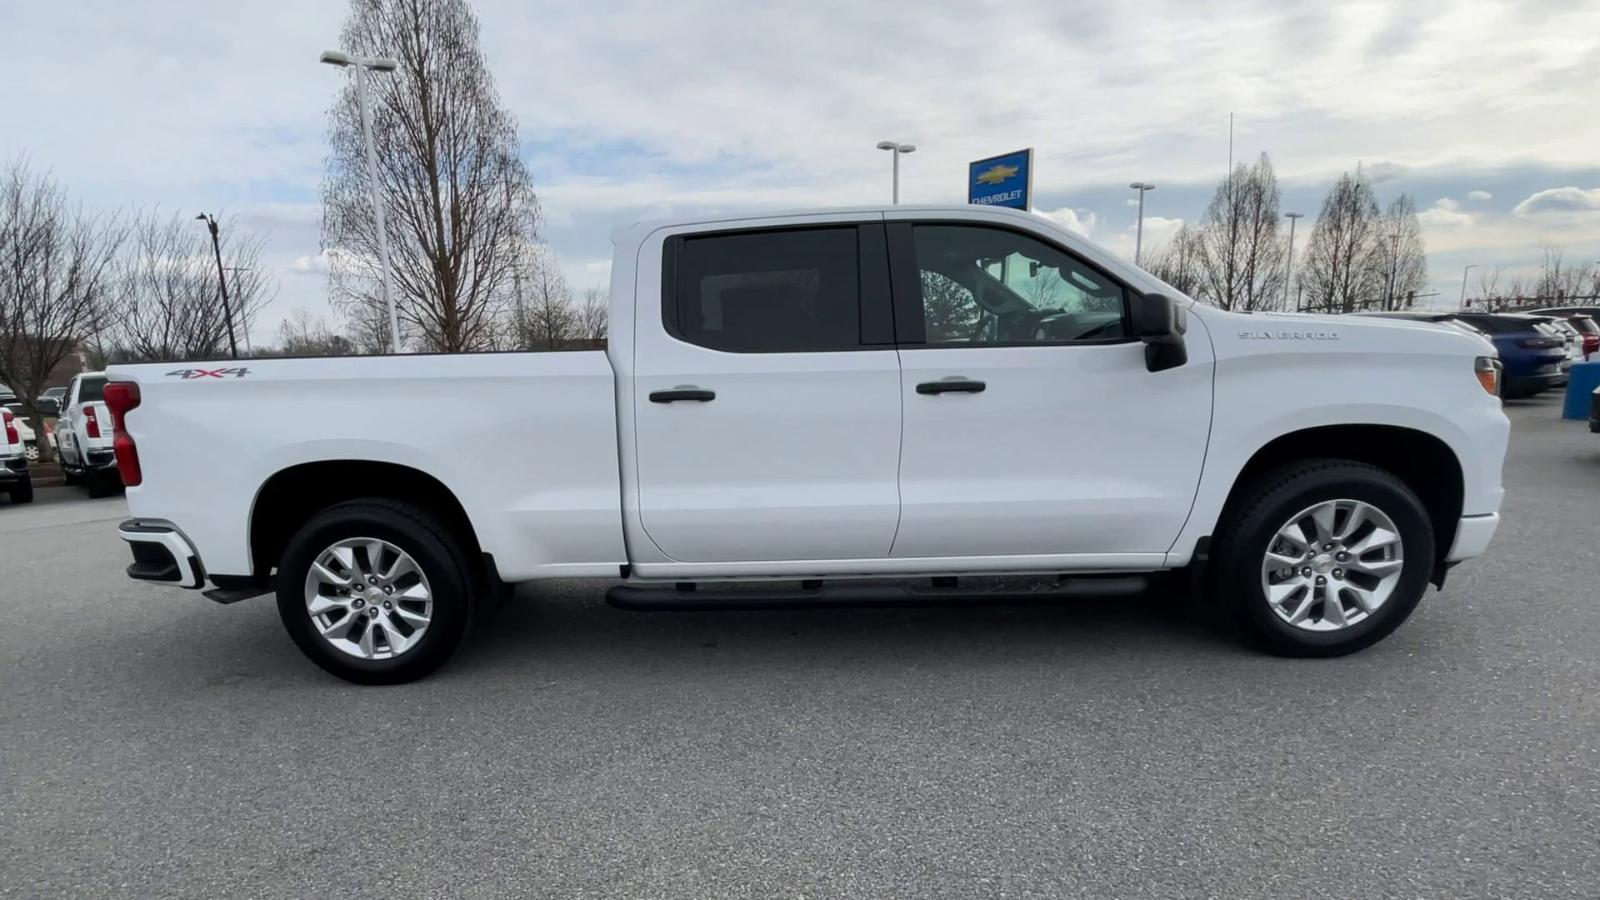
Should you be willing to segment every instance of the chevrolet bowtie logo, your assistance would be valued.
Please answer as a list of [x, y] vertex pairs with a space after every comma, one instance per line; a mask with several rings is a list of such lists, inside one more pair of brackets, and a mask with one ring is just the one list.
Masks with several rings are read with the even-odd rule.
[[1016, 166], [995, 165], [976, 176], [976, 181], [981, 184], [992, 185], [997, 185], [1016, 175], [1020, 168]]

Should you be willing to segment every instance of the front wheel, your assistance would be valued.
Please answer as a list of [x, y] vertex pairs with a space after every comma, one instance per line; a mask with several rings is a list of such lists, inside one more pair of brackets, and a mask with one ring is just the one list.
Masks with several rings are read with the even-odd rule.
[[1328, 657], [1356, 652], [1386, 637], [1412, 613], [1425, 591], [1434, 561], [1434, 537], [1428, 514], [1417, 496], [1394, 475], [1370, 465], [1340, 460], [1315, 460], [1280, 469], [1252, 483], [1217, 537], [1213, 591], [1235, 625], [1250, 643], [1268, 652], [1292, 657]]
[[392, 684], [415, 680], [433, 671], [451, 656], [465, 632], [471, 598], [471, 582], [463, 553], [442, 524], [426, 510], [411, 504], [373, 498], [337, 504], [316, 515], [290, 540], [278, 567], [277, 594], [280, 616], [293, 640], [312, 661], [330, 673], [359, 684]]

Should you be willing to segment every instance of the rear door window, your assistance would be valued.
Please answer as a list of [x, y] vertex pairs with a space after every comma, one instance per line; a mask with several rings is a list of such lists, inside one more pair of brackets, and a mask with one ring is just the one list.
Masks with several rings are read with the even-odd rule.
[[810, 352], [858, 349], [862, 345], [858, 233], [855, 225], [848, 226], [689, 236], [668, 243], [671, 259], [664, 308], [665, 325], [672, 335], [699, 346], [731, 352]]
[[102, 377], [97, 378], [84, 378], [80, 382], [78, 402], [82, 403], [103, 401], [103, 390], [107, 380]]

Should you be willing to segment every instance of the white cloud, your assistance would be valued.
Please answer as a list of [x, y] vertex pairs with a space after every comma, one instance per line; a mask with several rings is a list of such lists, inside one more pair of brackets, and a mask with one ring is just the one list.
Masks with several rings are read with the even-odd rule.
[[1583, 189], [1569, 186], [1538, 191], [1521, 201], [1513, 210], [1514, 215], [1522, 217], [1544, 214], [1584, 214], [1600, 211], [1600, 189]]
[[1491, 192], [1484, 190], [1472, 190], [1467, 193], [1468, 199], [1476, 201], [1486, 201], [1490, 200], [1494, 197]]
[[1363, 170], [1374, 185], [1404, 177], [1410, 171], [1409, 166], [1395, 162], [1385, 161], [1377, 162], [1363, 165]]
[[1040, 215], [1055, 222], [1070, 231], [1086, 238], [1091, 237], [1098, 220], [1097, 215], [1091, 211], [1066, 207], [1053, 211], [1035, 210], [1036, 214]]
[[1417, 214], [1420, 224], [1430, 228], [1454, 228], [1467, 227], [1474, 224], [1474, 217], [1469, 213], [1461, 212], [1457, 201], [1449, 197], [1444, 197], [1436, 201], [1433, 206]]

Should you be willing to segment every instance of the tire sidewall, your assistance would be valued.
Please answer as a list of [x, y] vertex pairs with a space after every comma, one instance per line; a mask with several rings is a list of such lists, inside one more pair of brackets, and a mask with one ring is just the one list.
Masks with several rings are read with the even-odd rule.
[[[325, 670], [347, 680], [369, 684], [396, 683], [421, 677], [444, 663], [460, 641], [468, 622], [470, 597], [463, 561], [455, 550], [424, 527], [387, 506], [350, 503], [330, 508], [312, 519], [290, 541], [281, 558], [276, 582], [279, 613], [289, 634], [304, 653]], [[431, 621], [421, 640], [396, 658], [368, 660], [349, 655], [332, 646], [316, 630], [306, 606], [305, 583], [312, 562], [324, 550], [341, 540], [366, 537], [384, 540], [410, 555], [426, 576], [433, 599]]]
[[[1435, 557], [1433, 529], [1423, 504], [1405, 485], [1384, 471], [1364, 466], [1328, 464], [1271, 486], [1234, 524], [1220, 568], [1219, 586], [1229, 615], [1248, 638], [1272, 652], [1309, 656], [1330, 656], [1357, 651], [1385, 637], [1408, 618], [1426, 590]], [[1267, 547], [1279, 528], [1293, 515], [1320, 502], [1339, 499], [1358, 500], [1372, 505], [1389, 517], [1400, 534], [1405, 562], [1398, 584], [1382, 607], [1358, 624], [1331, 632], [1313, 632], [1291, 626], [1272, 611], [1261, 585], [1261, 567]]]

